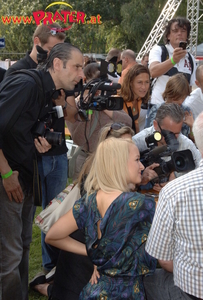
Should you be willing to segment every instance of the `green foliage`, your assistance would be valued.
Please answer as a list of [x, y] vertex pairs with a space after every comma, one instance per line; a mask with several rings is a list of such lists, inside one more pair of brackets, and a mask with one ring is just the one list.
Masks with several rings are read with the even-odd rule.
[[[138, 53], [160, 14], [167, 0], [102, 0], [73, 0], [71, 1], [64, 1], [72, 6], [74, 11], [78, 11], [85, 12], [86, 16], [86, 20], [90, 20], [91, 16], [101, 16], [102, 25], [94, 24], [74, 24], [71, 29], [67, 32], [67, 38], [66, 40], [78, 46], [85, 53], [107, 53], [111, 47], [116, 47], [122, 49], [130, 48]], [[14, 60], [20, 58], [19, 55], [12, 55], [9, 53], [22, 53], [21, 58], [27, 50], [31, 50], [32, 46], [32, 36], [37, 24], [13, 24], [4, 25], [1, 17], [0, 22], [0, 36], [6, 38], [6, 49], [0, 49], [0, 59], [10, 58]], [[0, 4], [0, 16], [32, 16], [32, 12], [40, 10], [44, 11], [47, 5], [55, 2], [48, 0], [37, 0], [31, 2], [27, 0], [20, 0], [19, 2], [12, 0], [9, 1], [9, 6], [6, 0], [2, 0]], [[183, 0], [176, 15], [186, 16], [187, 6], [187, 0]], [[49, 7], [48, 11], [54, 12], [58, 9], [70, 10], [72, 9], [64, 5]], [[203, 28], [199, 27], [198, 41], [201, 42], [203, 37]], [[60, 23], [63, 27], [70, 24]]]

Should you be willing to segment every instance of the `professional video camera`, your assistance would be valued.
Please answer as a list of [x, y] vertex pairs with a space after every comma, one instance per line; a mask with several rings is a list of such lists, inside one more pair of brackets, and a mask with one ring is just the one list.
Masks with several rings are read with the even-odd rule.
[[[80, 108], [85, 110], [90, 109], [94, 110], [98, 110], [100, 111], [105, 109], [110, 110], [121, 110], [123, 107], [123, 98], [119, 97], [115, 97], [111, 96], [117, 94], [117, 90], [121, 88], [121, 85], [116, 83], [112, 83], [111, 81], [107, 79], [104, 80], [100, 78], [98, 79], [92, 79], [88, 84], [84, 85], [80, 96]], [[85, 90], [89, 90], [88, 94], [85, 98], [83, 97], [84, 93]], [[96, 95], [99, 90], [99, 95]]]
[[43, 120], [38, 121], [36, 125], [33, 130], [33, 134], [35, 138], [38, 138], [40, 136], [45, 137], [49, 144], [54, 145], [61, 145], [63, 141], [62, 133], [60, 132], [54, 132], [50, 130], [53, 120], [53, 118], [58, 118], [63, 117], [63, 111], [61, 106], [54, 106], [51, 111], [45, 116]]
[[[171, 172], [175, 171], [178, 172], [185, 172], [193, 170], [195, 167], [195, 165], [191, 151], [189, 149], [187, 150], [177, 151], [179, 145], [178, 141], [175, 136], [175, 134], [167, 130], [162, 130], [162, 136], [160, 132], [156, 131], [151, 135], [147, 136], [145, 140], [149, 148], [145, 151], [141, 153], [141, 161], [145, 167], [146, 167], [154, 163], [159, 163], [159, 167], [154, 168], [154, 170], [158, 175], [158, 177], [152, 180], [152, 183], [162, 183], [168, 181], [168, 178]], [[157, 146], [157, 142], [161, 140], [163, 134], [165, 139], [166, 145], [161, 146]]]
[[[110, 110], [121, 110], [123, 107], [123, 97], [112, 96], [117, 94], [117, 89], [121, 89], [121, 85], [117, 83], [113, 83], [113, 82], [109, 80], [107, 76], [109, 63], [101, 59], [100, 70], [100, 78], [93, 79], [86, 84], [79, 87], [77, 85], [76, 91], [81, 88], [80, 98], [79, 105], [80, 111], [79, 109], [79, 114], [81, 113], [86, 114], [86, 110], [96, 110], [100, 111], [105, 109]], [[87, 95], [84, 97], [85, 91], [88, 91]]]

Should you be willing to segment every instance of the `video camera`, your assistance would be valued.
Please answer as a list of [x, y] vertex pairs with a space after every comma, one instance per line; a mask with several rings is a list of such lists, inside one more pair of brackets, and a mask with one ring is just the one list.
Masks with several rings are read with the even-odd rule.
[[[88, 110], [88, 109], [101, 111], [105, 109], [110, 110], [119, 110], [123, 109], [123, 98], [121, 97], [115, 97], [111, 96], [117, 94], [117, 90], [121, 88], [121, 85], [116, 83], [112, 83], [110, 80], [106, 79], [99, 78], [97, 79], [93, 79], [87, 84], [83, 86], [80, 97], [80, 108], [84, 110]], [[88, 90], [88, 94], [84, 99], [84, 94], [85, 90]], [[97, 95], [98, 90], [99, 91], [99, 95]]]
[[195, 166], [194, 160], [191, 152], [189, 149], [180, 151], [177, 151], [179, 144], [178, 140], [176, 138], [174, 133], [167, 130], [162, 130], [162, 135], [163, 133], [165, 139], [166, 145], [161, 146], [157, 146], [157, 142], [161, 140], [162, 136], [157, 130], [151, 135], [147, 136], [145, 140], [149, 148], [145, 151], [141, 153], [141, 162], [145, 167], [149, 166], [154, 163], [159, 163], [159, 167], [154, 168], [154, 170], [158, 175], [158, 177], [152, 180], [152, 183], [162, 183], [168, 181], [168, 178], [171, 172], [185, 172], [193, 170]]
[[[112, 96], [117, 94], [117, 90], [121, 89], [121, 85], [117, 83], [113, 83], [110, 79], [109, 81], [107, 74], [112, 74], [109, 70], [109, 63], [101, 59], [100, 70], [100, 77], [93, 79], [86, 84], [83, 85], [82, 79], [75, 87], [74, 91], [65, 91], [66, 97], [70, 96], [74, 94], [80, 94], [78, 106], [80, 107], [78, 112], [82, 120], [88, 120], [87, 110], [94, 110], [101, 111], [106, 109], [109, 110], [123, 110], [123, 97]], [[88, 91], [87, 95], [84, 97], [86, 91]]]
[[54, 106], [51, 111], [45, 116], [43, 120], [38, 121], [32, 132], [34, 137], [34, 138], [38, 138], [40, 136], [45, 137], [49, 144], [54, 145], [61, 145], [63, 141], [64, 140], [61, 132], [54, 132], [50, 130], [53, 122], [53, 118], [59, 118], [63, 117], [63, 111], [61, 106]]

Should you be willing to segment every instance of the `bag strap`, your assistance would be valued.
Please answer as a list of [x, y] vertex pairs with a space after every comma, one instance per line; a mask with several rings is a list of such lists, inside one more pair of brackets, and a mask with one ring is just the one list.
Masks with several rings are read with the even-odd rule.
[[89, 139], [92, 135], [97, 125], [99, 116], [99, 112], [97, 111], [94, 112], [94, 117], [93, 124], [91, 124], [91, 129], [90, 130], [89, 137], [88, 137]]
[[191, 76], [194, 70], [194, 63], [191, 55], [188, 51], [189, 60], [191, 67], [192, 71], [191, 74]]
[[31, 69], [33, 70], [22, 69], [24, 70], [19, 70], [12, 73], [11, 75], [24, 74], [31, 76], [35, 81], [37, 83], [38, 91], [38, 100], [40, 105], [40, 109], [39, 116], [43, 108], [45, 104], [45, 96], [43, 88], [43, 84], [38, 72], [36, 71], [38, 70]]

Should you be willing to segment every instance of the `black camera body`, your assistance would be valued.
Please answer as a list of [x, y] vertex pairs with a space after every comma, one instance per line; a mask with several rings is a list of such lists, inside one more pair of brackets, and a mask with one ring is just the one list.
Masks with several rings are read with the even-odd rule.
[[37, 58], [38, 64], [41, 64], [45, 62], [48, 56], [48, 51], [43, 49], [43, 48], [38, 45], [36, 45], [37, 53]]
[[[121, 89], [121, 85], [117, 83], [113, 83], [109, 80], [106, 78], [107, 79], [97, 78], [99, 79], [94, 79], [92, 80], [87, 84], [83, 86], [80, 97], [80, 108], [84, 110], [88, 110], [88, 109], [101, 111], [106, 109], [109, 110], [122, 110], [123, 108], [123, 99], [122, 97], [112, 96], [117, 94], [117, 90]], [[84, 93], [87, 89], [88, 90], [88, 94], [85, 99], [84, 97]], [[99, 96], [98, 94], [99, 91]]]
[[[195, 169], [195, 165], [193, 157], [191, 152], [189, 149], [180, 151], [177, 151], [179, 145], [178, 141], [175, 136], [172, 132], [166, 130], [162, 130], [162, 135], [164, 132], [164, 137], [167, 144], [162, 146], [157, 146], [156, 140], [153, 145], [153, 139], [152, 134], [145, 139], [148, 145], [150, 140], [150, 147], [145, 151], [141, 153], [141, 161], [145, 167], [149, 166], [154, 163], [159, 163], [159, 167], [154, 168], [154, 170], [159, 176], [151, 181], [153, 183], [162, 183], [168, 181], [169, 176], [171, 172], [187, 172]], [[167, 162], [167, 156], [169, 159]]]
[[54, 118], [58, 118], [63, 117], [63, 111], [61, 106], [56, 106], [42, 119], [44, 120], [39, 120], [36, 124], [32, 132], [34, 137], [34, 138], [38, 138], [39, 136], [44, 137], [45, 137], [49, 144], [54, 145], [61, 145], [63, 141], [64, 140], [61, 132], [55, 132], [51, 131], [51, 128], [53, 121]]
[[[67, 97], [69, 96], [80, 93], [79, 102], [79, 114], [84, 114], [83, 119], [87, 119], [87, 116], [84, 115], [85, 113], [86, 110], [95, 110], [100, 111], [105, 110], [123, 110], [123, 98], [115, 96], [113, 95], [117, 95], [117, 90], [121, 89], [121, 85], [117, 83], [114, 83], [110, 80], [109, 80], [107, 75], [109, 74], [113, 75], [109, 71], [109, 65], [111, 64], [101, 59], [100, 70], [100, 77], [93, 79], [86, 84], [83, 85], [82, 80], [79, 82], [73, 91], [65, 91]], [[87, 96], [83, 96], [87, 90], [88, 92]]]
[[[108, 110], [122, 110], [123, 108], [123, 98], [121, 97], [115, 97], [111, 95], [117, 95], [117, 90], [121, 88], [121, 85], [116, 83], [112, 83], [110, 80], [106, 79], [107, 80], [98, 79], [94, 79], [91, 81], [86, 85], [84, 85], [83, 90], [81, 94], [80, 101], [80, 105], [82, 109], [88, 109], [97, 110], [99, 111], [107, 109]], [[87, 89], [89, 90], [88, 101], [84, 101], [83, 97], [83, 93]], [[100, 94], [96, 96], [96, 95], [99, 90]]]
[[162, 160], [160, 163], [159, 167], [153, 169], [158, 174], [158, 178], [153, 179], [152, 182], [155, 183], [161, 183], [166, 182], [170, 173], [175, 171], [184, 173], [193, 170], [195, 167], [195, 165], [191, 151], [188, 148], [187, 150], [177, 151], [173, 152], [171, 155], [171, 159], [168, 161]]

